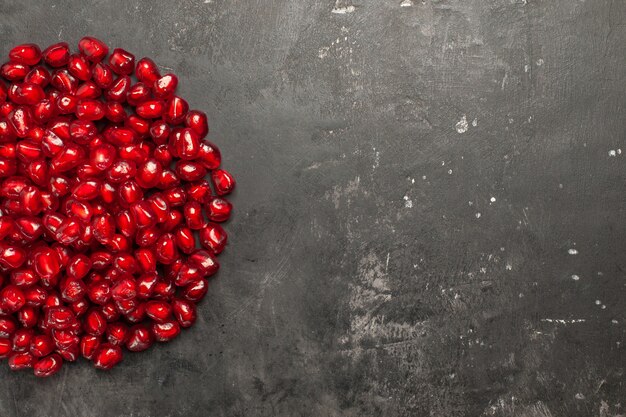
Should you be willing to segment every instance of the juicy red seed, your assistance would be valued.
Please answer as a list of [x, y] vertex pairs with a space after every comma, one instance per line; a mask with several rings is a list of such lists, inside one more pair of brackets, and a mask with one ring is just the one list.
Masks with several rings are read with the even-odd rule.
[[35, 376], [40, 377], [49, 377], [57, 373], [61, 369], [63, 361], [61, 355], [57, 354], [53, 354], [35, 362], [33, 366]]
[[178, 322], [173, 320], [168, 320], [160, 323], [158, 322], [152, 323], [151, 328], [152, 333], [156, 342], [167, 342], [172, 340], [179, 335], [181, 330]]
[[46, 377], [58, 372], [64, 362], [74, 362], [80, 355], [92, 361], [98, 369], [110, 369], [122, 359], [122, 346], [130, 351], [145, 351], [155, 342], [168, 342], [196, 321], [196, 304], [207, 294], [208, 278], [220, 269], [216, 256], [224, 250], [228, 235], [218, 223], [228, 219], [233, 207], [223, 196], [231, 192], [236, 184], [231, 174], [220, 168], [221, 156], [218, 147], [204, 139], [210, 133], [206, 113], [189, 109], [188, 103], [176, 94], [178, 79], [174, 74], [161, 75], [155, 63], [147, 57], [138, 61], [126, 50], [115, 48], [109, 56], [109, 46], [94, 37], [83, 37], [74, 52], [66, 43], [57, 43], [41, 52], [35, 44], [22, 44], [9, 51], [10, 61], [0, 66], [0, 75], [10, 83], [0, 82], [0, 294], [0, 358], [8, 358], [11, 370], [34, 368], [35, 376]]
[[22, 80], [26, 77], [30, 70], [29, 66], [15, 62], [10, 62], [5, 64], [0, 67], [0, 74], [6, 79], [10, 81], [17, 81]]
[[200, 238], [200, 242], [202, 246], [216, 255], [220, 254], [224, 249], [227, 243], [227, 239], [228, 237], [224, 229], [218, 224], [209, 222], [204, 228], [200, 230], [199, 234]]
[[103, 42], [93, 37], [86, 36], [82, 38], [79, 42], [78, 46], [79, 50], [85, 57], [88, 61], [93, 62], [99, 62], [106, 57], [109, 51], [108, 46]]
[[66, 42], [62, 42], [50, 46], [43, 51], [42, 55], [45, 62], [52, 67], [56, 68], [64, 66], [68, 63], [70, 56], [69, 46]]
[[145, 83], [149, 85], [153, 85], [155, 81], [161, 77], [157, 65], [149, 58], [143, 58], [137, 62], [137, 65], [135, 70], [135, 74], [138, 80]]
[[167, 74], [155, 80], [153, 86], [153, 90], [155, 97], [163, 99], [168, 98], [173, 95], [176, 90], [178, 83], [178, 79], [176, 75], [172, 74]]
[[115, 73], [122, 75], [128, 75], [132, 74], [135, 68], [135, 56], [121, 48], [115, 48], [109, 58], [109, 64]]
[[13, 61], [25, 65], [32, 66], [37, 64], [41, 59], [42, 54], [40, 48], [35, 44], [23, 44], [15, 47], [11, 49], [9, 53], [9, 58]]
[[68, 70], [72, 75], [80, 80], [85, 81], [89, 80], [91, 77], [91, 70], [90, 65], [86, 58], [79, 54], [75, 54], [70, 56], [68, 63]]
[[102, 119], [105, 115], [105, 106], [102, 102], [95, 100], [82, 100], [78, 102], [76, 109], [76, 115], [79, 119], [93, 121]]
[[123, 356], [122, 351], [120, 347], [109, 343], [104, 343], [96, 351], [93, 356], [94, 365], [97, 369], [108, 370], [112, 368], [116, 365], [122, 360]]
[[154, 337], [148, 326], [139, 324], [132, 327], [129, 331], [125, 346], [129, 351], [136, 352], [143, 351], [151, 347], [154, 342]]
[[185, 120], [185, 126], [191, 129], [197, 134], [200, 139], [204, 138], [209, 132], [208, 120], [205, 113], [197, 110], [192, 110], [187, 113]]

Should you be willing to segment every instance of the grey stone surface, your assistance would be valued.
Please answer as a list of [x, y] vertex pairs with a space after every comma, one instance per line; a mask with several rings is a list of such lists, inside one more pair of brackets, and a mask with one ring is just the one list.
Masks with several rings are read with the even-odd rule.
[[626, 414], [625, 362], [626, 174], [625, 112], [626, 2], [615, 0], [412, 0], [298, 1], [294, 0], [68, 1], [3, 0], [0, 9], [1, 54], [18, 42], [33, 41], [45, 46], [60, 39], [74, 44], [87, 33], [156, 61], [181, 77], [180, 93], [209, 114], [213, 140], [223, 149], [224, 165], [237, 176], [236, 215], [227, 227], [231, 240], [220, 271], [200, 309], [198, 324], [172, 343], [129, 356], [110, 373], [97, 372], [85, 362], [67, 366], [51, 381], [0, 369], [0, 416], [453, 416], [606, 417]]

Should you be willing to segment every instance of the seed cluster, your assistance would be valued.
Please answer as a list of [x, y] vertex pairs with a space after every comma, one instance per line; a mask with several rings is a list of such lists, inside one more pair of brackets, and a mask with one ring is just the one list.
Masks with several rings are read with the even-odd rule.
[[114, 49], [110, 55], [108, 45], [92, 37], [84, 37], [78, 44], [79, 52], [72, 54], [67, 43], [56, 43], [43, 51], [35, 44], [22, 44], [10, 50], [9, 61], [0, 67], [0, 76], [10, 83], [0, 82], [0, 358], [7, 358], [10, 370], [32, 369], [39, 378], [56, 374], [64, 361], [72, 362], [83, 356], [100, 369], [110, 369], [121, 361], [124, 347], [133, 352], [146, 350], [155, 342], [168, 342], [196, 321], [196, 305], [207, 292], [208, 278], [220, 268], [216, 258], [227, 244], [227, 234], [218, 223], [228, 220], [233, 206], [224, 196], [232, 191], [236, 182], [228, 172], [220, 168], [221, 156], [217, 147], [205, 139], [209, 130], [205, 113], [190, 109], [187, 102], [175, 94], [179, 79], [173, 74], [161, 75], [155, 63], [147, 57], [139, 60], [123, 49]]

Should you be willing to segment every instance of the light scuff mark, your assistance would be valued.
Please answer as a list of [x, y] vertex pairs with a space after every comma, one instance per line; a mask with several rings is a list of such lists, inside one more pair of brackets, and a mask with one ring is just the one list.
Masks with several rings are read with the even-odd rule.
[[350, 6], [340, 7], [334, 7], [331, 11], [331, 13], [336, 14], [345, 14], [352, 13], [356, 10], [355, 6], [351, 5]]
[[457, 132], [460, 134], [467, 132], [469, 125], [466, 114], [465, 116], [464, 114], [461, 119], [456, 123], [455, 127]]

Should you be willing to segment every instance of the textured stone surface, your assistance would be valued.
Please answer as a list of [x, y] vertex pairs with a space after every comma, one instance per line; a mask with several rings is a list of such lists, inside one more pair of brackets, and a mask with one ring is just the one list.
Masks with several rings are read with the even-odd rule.
[[0, 416], [389, 416], [604, 417], [625, 415], [626, 216], [625, 206], [626, 1], [556, 0], [332, 0], [66, 1], [4, 0], [0, 12], [1, 53], [20, 41], [33, 41], [45, 45], [62, 39], [74, 44], [87, 33], [152, 59], [181, 76], [181, 94], [209, 114], [213, 138], [238, 181], [235, 219], [228, 226], [232, 242], [221, 259], [223, 268], [200, 309], [198, 324], [174, 342], [125, 359], [115, 371], [101, 374], [83, 362], [65, 367], [55, 379], [43, 381], [0, 367]]

